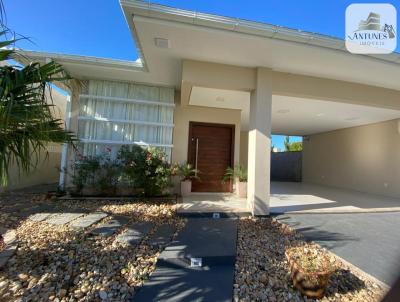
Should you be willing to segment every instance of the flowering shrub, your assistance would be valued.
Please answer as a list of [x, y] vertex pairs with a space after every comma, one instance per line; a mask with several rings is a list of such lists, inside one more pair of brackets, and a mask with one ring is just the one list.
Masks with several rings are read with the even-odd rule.
[[170, 186], [171, 165], [167, 162], [165, 153], [161, 149], [149, 147], [145, 148], [135, 145], [130, 147], [126, 146], [121, 147], [116, 160], [111, 160], [109, 155], [89, 157], [78, 157], [79, 159], [75, 164], [74, 173], [72, 177], [73, 183], [79, 193], [85, 186], [94, 187], [98, 187], [102, 190], [103, 194], [113, 194], [118, 184], [127, 184], [132, 187], [143, 190], [144, 196], [159, 196], [166, 193], [166, 189]]
[[75, 163], [74, 172], [72, 176], [72, 182], [76, 188], [79, 192], [86, 186], [95, 186], [97, 181], [96, 176], [101, 167], [100, 163], [101, 157], [97, 156], [93, 157], [87, 157], [79, 156], [79, 160]]
[[123, 168], [123, 172], [126, 178], [136, 187], [143, 188], [144, 194], [147, 196], [158, 196], [164, 194], [166, 189], [170, 186], [171, 166], [166, 160], [166, 157], [164, 152], [158, 148], [149, 147], [147, 148], [143, 148], [139, 146], [134, 146], [130, 149], [126, 145], [120, 149], [119, 155]]

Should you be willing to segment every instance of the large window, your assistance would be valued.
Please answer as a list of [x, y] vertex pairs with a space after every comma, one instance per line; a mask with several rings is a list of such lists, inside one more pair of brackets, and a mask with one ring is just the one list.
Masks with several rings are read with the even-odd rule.
[[80, 98], [80, 109], [78, 119], [78, 136], [81, 142], [81, 152], [85, 155], [96, 155], [109, 152], [114, 158], [121, 145], [131, 144], [148, 145], [163, 148], [169, 159], [171, 155], [172, 143], [174, 102], [174, 88], [157, 87], [126, 83], [91, 80], [84, 85]]

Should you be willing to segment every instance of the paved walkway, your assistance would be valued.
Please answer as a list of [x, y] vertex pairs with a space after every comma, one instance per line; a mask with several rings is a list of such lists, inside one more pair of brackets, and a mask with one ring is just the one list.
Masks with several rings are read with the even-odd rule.
[[236, 254], [237, 219], [225, 218], [218, 219], [208, 218], [189, 218], [184, 228], [173, 242], [160, 254], [155, 271], [134, 297], [134, 301], [232, 301], [233, 296], [234, 266]]
[[383, 282], [389, 285], [393, 283], [400, 274], [400, 213], [370, 213], [366, 214], [288, 214], [276, 216], [280, 221], [293, 227], [303, 234], [308, 240], [312, 240], [325, 247], [354, 265], [358, 267]]

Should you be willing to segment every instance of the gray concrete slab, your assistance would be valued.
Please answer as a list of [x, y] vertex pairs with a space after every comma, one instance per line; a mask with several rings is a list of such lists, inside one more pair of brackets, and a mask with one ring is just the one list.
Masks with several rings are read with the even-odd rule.
[[51, 217], [59, 215], [59, 213], [56, 214], [52, 213], [37, 213], [28, 217], [28, 219], [37, 222], [41, 222], [46, 220], [47, 219], [51, 218]]
[[236, 255], [237, 225], [238, 219], [190, 218], [187, 222], [183, 230], [181, 230], [175, 240], [168, 245], [164, 251], [160, 254], [159, 259], [170, 259], [183, 258], [187, 259], [194, 258], [202, 258], [204, 264], [227, 263], [234, 263]]
[[17, 246], [16, 244], [10, 244], [12, 245], [8, 245], [5, 249], [0, 252], [0, 270], [14, 254], [16, 252]]
[[104, 223], [99, 225], [94, 229], [92, 230], [91, 234], [96, 235], [104, 236], [107, 237], [111, 236], [120, 229], [123, 225], [127, 224], [129, 220], [128, 217], [124, 216], [115, 216], [114, 218]]
[[167, 301], [171, 302], [192, 301], [203, 301], [228, 302], [232, 301], [233, 295], [234, 265], [204, 267], [202, 268], [185, 268], [170, 262], [158, 262], [157, 267], [149, 279], [137, 293], [134, 297], [132, 301]]
[[149, 244], [153, 247], [163, 247], [167, 245], [171, 240], [176, 230], [176, 227], [172, 225], [168, 224], [162, 224], [164, 225], [160, 225], [154, 233], [154, 234], [150, 236], [149, 240]]
[[89, 213], [89, 214], [78, 218], [72, 221], [69, 225], [69, 226], [74, 228], [81, 229], [86, 228], [98, 222], [108, 216], [108, 214], [101, 212], [98, 212], [94, 213]]
[[303, 212], [326, 213], [352, 213], [394, 211], [400, 212], [400, 198], [394, 198], [355, 191], [347, 189], [343, 189], [301, 182], [297, 183], [293, 182], [271, 182], [271, 188], [270, 209], [271, 213], [285, 213], [303, 211]]
[[129, 225], [125, 232], [122, 233], [117, 236], [116, 240], [121, 243], [127, 244], [133, 246], [138, 245], [154, 226], [154, 224], [150, 222], [138, 222], [133, 224]]
[[60, 213], [62, 214], [52, 216], [46, 219], [44, 222], [55, 225], [63, 225], [67, 224], [76, 219], [84, 215], [86, 213]]
[[383, 282], [389, 285], [393, 283], [400, 274], [400, 213], [368, 213], [366, 214], [292, 214], [278, 215], [277, 219], [293, 227], [303, 234], [308, 240], [312, 240], [325, 247], [344, 259]]

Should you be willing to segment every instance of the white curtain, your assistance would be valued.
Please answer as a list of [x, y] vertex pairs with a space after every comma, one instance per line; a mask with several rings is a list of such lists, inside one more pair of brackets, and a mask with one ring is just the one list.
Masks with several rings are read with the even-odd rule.
[[[84, 141], [81, 148], [83, 155], [96, 155], [109, 152], [114, 157], [121, 145], [136, 142], [159, 146], [166, 152], [169, 159], [171, 155], [171, 148], [164, 145], [172, 145], [173, 121], [174, 106], [164, 106], [163, 104], [174, 104], [174, 88], [157, 87], [134, 84], [105, 81], [89, 80], [83, 90], [80, 99], [80, 109], [78, 121], [78, 137]], [[135, 100], [162, 103], [158, 104], [135, 103]], [[162, 125], [149, 125], [145, 123], [157, 123]], [[116, 100], [111, 98], [121, 98]]]

